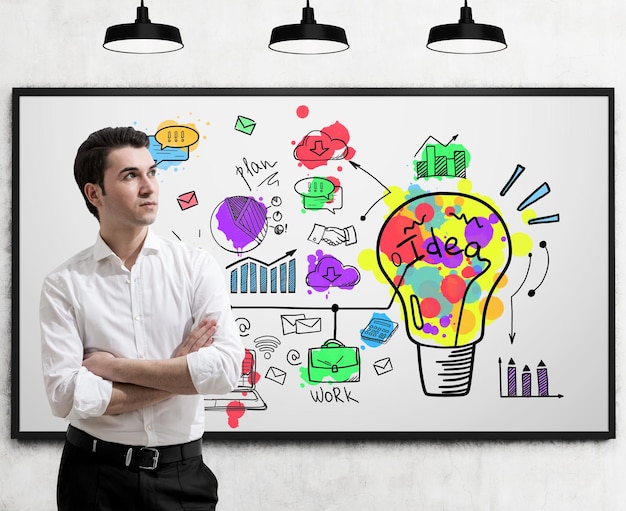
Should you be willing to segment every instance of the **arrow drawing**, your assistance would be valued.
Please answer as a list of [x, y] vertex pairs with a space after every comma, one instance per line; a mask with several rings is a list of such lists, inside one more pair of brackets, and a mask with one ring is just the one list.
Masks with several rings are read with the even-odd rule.
[[525, 276], [522, 282], [517, 290], [511, 295], [510, 300], [511, 317], [509, 338], [512, 345], [516, 334], [514, 330], [514, 306], [513, 301], [516, 294], [521, 290], [525, 283], [527, 279], [529, 274], [532, 261], [532, 253], [528, 253], [528, 265]]
[[418, 149], [414, 155], [414, 157], [418, 157], [417, 156], [422, 150], [431, 140], [444, 147], [447, 147], [448, 145], [456, 140], [458, 136], [458, 134], [456, 134], [446, 143], [445, 144], [441, 142], [433, 136], [429, 136], [422, 144], [419, 149]]
[[320, 157], [330, 149], [324, 147], [323, 142], [324, 141], [318, 140], [314, 142], [314, 146], [310, 151]]
[[376, 204], [382, 200], [391, 193], [391, 190], [387, 187], [379, 180], [359, 164], [352, 161], [348, 161], [355, 169], [363, 172], [369, 176], [376, 181], [379, 185], [385, 189], [386, 193], [375, 201], [360, 218], [363, 222], [366, 219], [367, 215], [373, 208]]

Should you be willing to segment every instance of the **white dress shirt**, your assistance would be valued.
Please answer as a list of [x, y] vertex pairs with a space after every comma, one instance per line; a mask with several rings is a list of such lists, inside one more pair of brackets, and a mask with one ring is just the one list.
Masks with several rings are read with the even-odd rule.
[[[46, 277], [42, 288], [40, 310], [43, 373], [46, 390], [53, 414], [69, 420], [72, 425], [103, 440], [132, 445], [158, 446], [182, 443], [200, 438], [205, 430], [203, 395], [230, 392], [240, 376], [244, 351], [232, 313], [223, 274], [214, 258], [206, 251], [161, 238], [149, 230], [139, 257], [130, 272], [99, 235], [94, 246], [80, 252]], [[136, 411], [115, 415], [103, 415], [111, 399], [112, 383], [88, 371], [82, 364], [84, 352], [91, 350], [106, 351], [123, 358], [155, 360], [171, 358], [176, 348], [204, 317], [215, 319], [218, 327], [212, 345], [187, 355], [188, 368], [198, 395], [179, 395]]]

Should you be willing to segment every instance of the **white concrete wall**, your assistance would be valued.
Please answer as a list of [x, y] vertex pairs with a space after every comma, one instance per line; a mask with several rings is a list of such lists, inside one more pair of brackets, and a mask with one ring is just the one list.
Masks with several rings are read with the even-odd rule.
[[11, 88], [24, 86], [179, 87], [457, 87], [546, 87], [599, 86], [616, 88], [616, 136], [617, 440], [593, 442], [504, 442], [322, 443], [208, 443], [204, 455], [221, 480], [221, 510], [293, 511], [394, 510], [626, 510], [626, 442], [620, 433], [624, 417], [621, 390], [626, 380], [621, 342], [626, 340], [623, 318], [625, 282], [624, 198], [626, 193], [621, 156], [624, 150], [626, 76], [624, 64], [626, 4], [619, 0], [576, 1], [554, 0], [473, 0], [474, 20], [503, 26], [510, 48], [498, 54], [479, 56], [448, 56], [425, 50], [425, 41], [431, 25], [457, 21], [461, 0], [313, 0], [318, 22], [340, 24], [346, 29], [352, 48], [343, 54], [317, 57], [279, 55], [266, 49], [272, 26], [298, 21], [304, 1], [254, 0], [207, 1], [193, 0], [147, 0], [152, 21], [176, 24], [181, 30], [187, 47], [181, 52], [158, 56], [133, 56], [110, 53], [100, 48], [107, 25], [133, 21], [138, 1], [3, 0], [0, 7], [0, 230], [2, 238], [0, 286], [4, 291], [0, 299], [0, 510], [53, 511], [60, 442], [20, 442], [10, 439], [11, 271], [10, 244], [11, 206]]

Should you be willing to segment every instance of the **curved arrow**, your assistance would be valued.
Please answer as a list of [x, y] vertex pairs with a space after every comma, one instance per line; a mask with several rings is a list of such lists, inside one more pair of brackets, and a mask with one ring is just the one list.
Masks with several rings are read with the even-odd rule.
[[547, 256], [546, 269], [544, 274], [541, 280], [537, 286], [529, 291], [528, 294], [531, 298], [532, 297], [536, 294], [536, 292], [541, 286], [544, 282], [547, 276], [549, 269], [550, 261], [549, 252], [547, 248], [547, 244], [544, 240], [540, 242], [540, 247], [545, 249], [546, 255]]
[[373, 179], [385, 189], [386, 193], [374, 202], [362, 216], [361, 214], [361, 220], [364, 221], [367, 215], [376, 204], [382, 200], [391, 193], [391, 190], [387, 187], [379, 180], [359, 164], [349, 160], [349, 162], [355, 169], [363, 171], [365, 173]]

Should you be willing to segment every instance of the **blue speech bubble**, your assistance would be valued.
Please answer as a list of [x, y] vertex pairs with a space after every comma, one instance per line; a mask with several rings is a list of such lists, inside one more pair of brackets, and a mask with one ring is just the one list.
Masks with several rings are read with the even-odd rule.
[[[161, 144], [158, 142], [155, 136], [149, 136], [149, 151], [157, 165], [161, 168], [168, 168], [177, 162], [186, 161], [189, 159], [189, 147], [168, 147], [162, 148]], [[164, 165], [160, 165], [164, 162], [171, 162]]]

